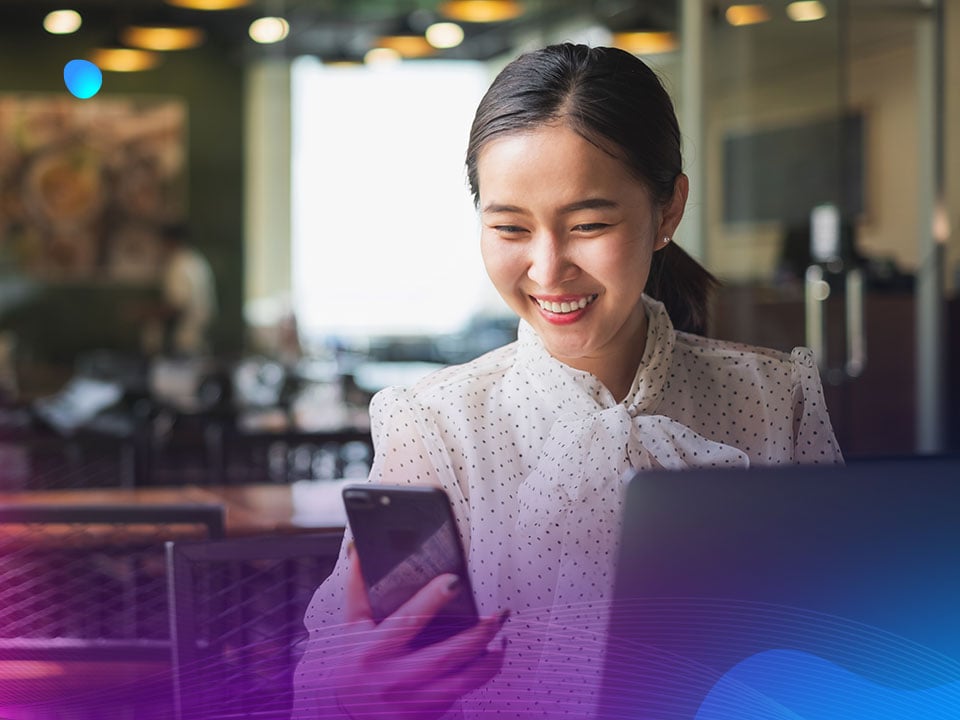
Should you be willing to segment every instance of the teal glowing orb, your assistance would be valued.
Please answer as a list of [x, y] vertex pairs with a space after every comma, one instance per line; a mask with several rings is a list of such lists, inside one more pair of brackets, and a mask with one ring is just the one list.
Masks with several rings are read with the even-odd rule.
[[64, 80], [67, 88], [71, 94], [80, 99], [87, 99], [94, 96], [102, 87], [102, 71], [93, 63], [85, 60], [75, 59], [66, 63], [64, 70]]

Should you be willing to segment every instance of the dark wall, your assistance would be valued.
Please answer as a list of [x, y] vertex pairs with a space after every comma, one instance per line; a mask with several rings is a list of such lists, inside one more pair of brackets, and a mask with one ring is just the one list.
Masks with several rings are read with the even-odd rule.
[[865, 210], [864, 183], [864, 116], [859, 114], [801, 125], [780, 127], [749, 133], [727, 135], [723, 145], [724, 200], [723, 217], [725, 222], [779, 221], [789, 226], [808, 222], [812, 208], [825, 203], [838, 204], [845, 218], [858, 218]]
[[[137, 95], [175, 96], [184, 99], [188, 107], [187, 217], [196, 245], [208, 258], [216, 276], [220, 316], [212, 335], [216, 351], [229, 354], [238, 350], [242, 344], [243, 239], [243, 66], [237, 51], [210, 45], [196, 50], [165, 53], [163, 65], [153, 70], [135, 73], [105, 73], [100, 96]], [[63, 66], [69, 59], [84, 57], [96, 38], [77, 36], [51, 37], [37, 25], [35, 31], [0, 27], [0, 92], [66, 93], [63, 81]], [[50, 288], [38, 287], [41, 298], [36, 321], [48, 327], [49, 318], [58, 316], [56, 305], [61, 303], [68, 324], [87, 315], [83, 305], [92, 294], [86, 291], [71, 292], [69, 287]], [[130, 293], [142, 295], [143, 290], [120, 285], [111, 288], [100, 283], [95, 293], [97, 300], [88, 310], [91, 323], [113, 322], [101, 313], [113, 295], [118, 306], [132, 300]], [[74, 326], [68, 343], [51, 341], [56, 361], [62, 361], [75, 341], [79, 352], [87, 349], [81, 333]], [[132, 346], [132, 338], [118, 338], [119, 350]], [[27, 307], [28, 317], [18, 319], [18, 324], [35, 325]], [[34, 354], [44, 360], [44, 347], [34, 347]], [[138, 333], [140, 329], [133, 322], [129, 332]], [[99, 344], [95, 330], [89, 342]], [[123, 329], [114, 329], [113, 336], [123, 335]]]

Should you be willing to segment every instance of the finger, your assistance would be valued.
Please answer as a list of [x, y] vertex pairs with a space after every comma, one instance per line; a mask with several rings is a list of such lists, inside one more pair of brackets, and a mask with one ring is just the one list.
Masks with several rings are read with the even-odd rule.
[[455, 673], [446, 676], [423, 688], [418, 695], [419, 701], [427, 712], [442, 712], [464, 695], [486, 684], [499, 673], [503, 666], [505, 655], [505, 647], [494, 651], [489, 651]]
[[485, 652], [488, 645], [502, 627], [509, 613], [504, 612], [494, 616], [485, 618], [472, 627], [452, 637], [424, 648], [404, 657], [393, 664], [393, 674], [396, 683], [415, 687], [443, 675], [454, 672], [474, 661]]
[[386, 643], [396, 648], [402, 648], [436, 615], [439, 610], [462, 591], [462, 581], [455, 575], [446, 573], [436, 577], [425, 585], [405, 603], [378, 626], [378, 631]]
[[455, 673], [437, 681], [435, 684], [441, 692], [452, 694], [459, 697], [486, 684], [501, 671], [506, 657], [506, 642], [496, 651], [488, 651], [471, 663]]
[[344, 618], [347, 623], [366, 621], [372, 621], [372, 614], [367, 593], [360, 566], [359, 559], [351, 541], [347, 549], [347, 578], [345, 592], [345, 599]]

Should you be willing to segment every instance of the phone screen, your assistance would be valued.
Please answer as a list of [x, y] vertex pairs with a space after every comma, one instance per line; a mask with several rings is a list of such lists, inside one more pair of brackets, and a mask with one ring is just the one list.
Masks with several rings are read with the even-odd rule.
[[440, 488], [363, 485], [344, 488], [343, 496], [374, 619], [378, 623], [398, 609], [429, 581], [441, 574], [452, 573], [458, 576], [463, 584], [461, 590], [413, 640], [410, 646], [421, 647], [442, 640], [474, 625], [478, 617], [460, 541], [446, 494]]

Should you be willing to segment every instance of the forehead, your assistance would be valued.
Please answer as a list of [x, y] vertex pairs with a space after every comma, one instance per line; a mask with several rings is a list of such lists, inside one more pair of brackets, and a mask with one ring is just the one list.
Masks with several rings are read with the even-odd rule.
[[580, 200], [585, 197], [598, 196], [620, 199], [643, 190], [643, 185], [628, 170], [624, 163], [584, 138], [565, 124], [542, 126], [532, 130], [506, 134], [487, 143], [477, 156], [477, 174], [481, 202], [505, 202], [517, 195], [561, 203]]

